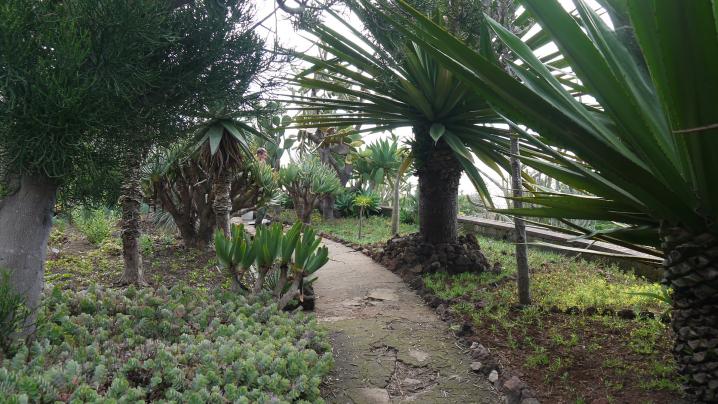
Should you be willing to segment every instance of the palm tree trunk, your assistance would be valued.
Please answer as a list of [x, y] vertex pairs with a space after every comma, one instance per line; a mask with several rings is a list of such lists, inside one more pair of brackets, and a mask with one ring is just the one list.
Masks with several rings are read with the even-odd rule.
[[[525, 222], [517, 216], [514, 220], [515, 230], [515, 248], [516, 254], [517, 276], [519, 303], [523, 305], [528, 305], [531, 303], [530, 290], [529, 269], [527, 257], [526, 232]], [[522, 195], [521, 164], [518, 157], [520, 152], [518, 138], [514, 135], [511, 140], [511, 155], [510, 159], [511, 169], [513, 196], [519, 199]], [[522, 206], [522, 202], [514, 200], [513, 207], [519, 210]]]
[[41, 175], [25, 175], [20, 178], [18, 188], [0, 199], [0, 269], [9, 270], [11, 287], [18, 293], [23, 295], [27, 306], [33, 313], [28, 320], [26, 333], [31, 333], [35, 328], [31, 326], [34, 322], [34, 311], [38, 307], [41, 293], [44, 285], [44, 265], [46, 257], [47, 244], [52, 222], [52, 211], [55, 201], [57, 190], [57, 186], [53, 180]]
[[122, 212], [121, 226], [122, 230], [121, 235], [123, 247], [124, 271], [119, 283], [123, 285], [127, 285], [132, 284], [140, 286], [148, 285], [144, 278], [142, 258], [139, 250], [140, 222], [140, 209], [142, 196], [140, 180], [141, 173], [142, 153], [137, 153], [128, 160], [120, 201]]
[[444, 141], [440, 140], [436, 146], [427, 155], [422, 164], [418, 164], [417, 173], [419, 180], [419, 217], [420, 233], [424, 240], [433, 244], [452, 243], [457, 240], [458, 190], [462, 169], [460, 164]]
[[214, 177], [213, 188], [214, 197], [213, 206], [216, 222], [216, 228], [222, 231], [227, 238], [231, 237], [230, 221], [230, 217], [232, 206], [232, 201], [230, 196], [231, 184], [231, 177], [229, 173], [226, 169], [223, 169]]
[[718, 402], [718, 234], [710, 232], [694, 232], [679, 226], [670, 226], [664, 223], [661, 229], [662, 246], [666, 258], [664, 262], [665, 276], [664, 282], [673, 288], [673, 296], [672, 327], [675, 333], [674, 355], [678, 363], [680, 373], [686, 377], [686, 391], [702, 402]]

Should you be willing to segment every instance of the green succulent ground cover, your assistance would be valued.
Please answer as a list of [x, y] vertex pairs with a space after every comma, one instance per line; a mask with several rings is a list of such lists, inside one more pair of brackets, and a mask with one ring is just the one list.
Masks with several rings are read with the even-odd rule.
[[259, 403], [322, 402], [318, 386], [332, 366], [331, 348], [326, 337], [312, 317], [280, 311], [263, 301], [249, 302], [241, 296], [224, 292], [211, 295], [185, 287], [115, 291], [93, 286], [82, 292], [55, 289], [46, 297], [37, 322], [38, 328], [35, 342], [0, 362], [0, 401], [10, 403], [63, 401], [68, 402], [171, 402], [194, 403], [217, 402]]

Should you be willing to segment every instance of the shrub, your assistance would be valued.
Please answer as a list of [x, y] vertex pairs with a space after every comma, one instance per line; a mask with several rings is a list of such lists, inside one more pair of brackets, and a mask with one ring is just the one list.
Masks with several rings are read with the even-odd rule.
[[338, 194], [335, 198], [335, 209], [339, 212], [342, 217], [351, 217], [357, 215], [354, 206], [354, 198], [356, 197], [356, 193], [348, 190]]
[[37, 340], [30, 346], [20, 348], [15, 356], [0, 362], [0, 396], [7, 402], [135, 402], [139, 401], [202, 402], [320, 402], [319, 385], [332, 366], [331, 350], [323, 331], [319, 330], [315, 320], [300, 313], [292, 314], [277, 310], [277, 306], [263, 301], [248, 302], [244, 297], [224, 292], [209, 295], [184, 287], [154, 290], [129, 288], [123, 292], [91, 287], [86, 291], [80, 292], [53, 290], [39, 311]]
[[[186, 247], [204, 249], [211, 240], [216, 223], [216, 217], [213, 210], [214, 191], [213, 190], [213, 177], [207, 178], [208, 172], [212, 171], [211, 162], [204, 159], [197, 152], [197, 143], [178, 143], [172, 146], [158, 151], [150, 156], [143, 167], [143, 185], [145, 195], [151, 196], [158, 209], [152, 215], [152, 220], [166, 232], [179, 232]], [[265, 205], [273, 198], [278, 186], [274, 173], [269, 165], [247, 158], [229, 168], [230, 184], [229, 194], [231, 201], [231, 213], [240, 215]], [[197, 201], [209, 201], [203, 203]]]
[[410, 224], [414, 224], [418, 223], [418, 202], [416, 196], [410, 196], [400, 199], [400, 210], [399, 215], [401, 223]]
[[277, 201], [278, 205], [282, 207], [284, 209], [292, 209], [294, 208], [294, 204], [292, 199], [288, 193], [284, 192], [279, 192], [277, 196]]
[[381, 197], [373, 191], [363, 190], [357, 191], [346, 191], [338, 195], [335, 199], [335, 208], [340, 212], [343, 217], [355, 217], [359, 215], [359, 210], [355, 203], [356, 198], [361, 196], [365, 202], [364, 213], [365, 216], [377, 215], [381, 213]]
[[97, 245], [101, 243], [111, 235], [114, 225], [118, 218], [117, 214], [112, 210], [101, 208], [92, 209], [84, 208], [78, 208], [73, 210], [71, 214], [72, 220], [77, 229], [83, 234], [90, 243]]
[[153, 240], [150, 236], [146, 234], [142, 234], [139, 238], [139, 246], [142, 253], [142, 254], [146, 255], [150, 255], [153, 253], [154, 249], [154, 245]]
[[6, 270], [0, 269], [0, 360], [4, 357], [13, 354], [18, 345], [16, 335], [23, 330], [24, 325], [29, 313], [24, 303], [25, 303], [23, 296], [14, 290], [10, 282], [10, 273]]

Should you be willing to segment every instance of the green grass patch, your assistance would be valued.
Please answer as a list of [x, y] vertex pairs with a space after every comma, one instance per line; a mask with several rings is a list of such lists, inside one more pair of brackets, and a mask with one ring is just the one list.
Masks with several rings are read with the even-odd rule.
[[[648, 282], [630, 273], [624, 271], [614, 264], [602, 260], [588, 261], [538, 249], [530, 248], [528, 258], [531, 271], [531, 288], [532, 298], [535, 303], [547, 307], [556, 306], [562, 309], [573, 307], [581, 308], [594, 307], [598, 309], [618, 309], [629, 308], [639, 311], [651, 311], [659, 315], [670, 307], [664, 302], [647, 296], [632, 294], [638, 292], [661, 293], [661, 286], [656, 283]], [[510, 243], [485, 237], [477, 236], [479, 244], [490, 262], [497, 262], [501, 264], [502, 270], [500, 274], [463, 274], [452, 277], [442, 274], [432, 274], [424, 278], [426, 283], [439, 297], [447, 299], [468, 294], [475, 296], [477, 291], [516, 273], [514, 246]], [[514, 280], [502, 284], [494, 294], [510, 293], [510, 300], [507, 304], [518, 303]]]
[[[372, 216], [363, 218], [362, 239], [358, 239], [359, 218], [353, 217], [330, 220], [323, 220], [319, 214], [315, 213], [312, 217], [312, 226], [318, 231], [335, 235], [344, 240], [363, 245], [386, 241], [393, 236], [391, 232], [390, 218], [381, 216]], [[400, 223], [399, 230], [400, 234], [406, 234], [413, 233], [418, 231], [418, 225]], [[284, 210], [280, 216], [283, 221], [293, 222], [297, 220], [296, 214], [292, 211]]]
[[[479, 340], [513, 359], [513, 363], [521, 364], [534, 383], [543, 384], [554, 398], [577, 400], [584, 395], [614, 399], [644, 397], [646, 402], [654, 401], [655, 394], [679, 394], [681, 383], [670, 350], [672, 338], [669, 326], [658, 320], [625, 320], [610, 316], [554, 314], [547, 310], [553, 306], [563, 309], [574, 307], [582, 310], [591, 307], [599, 309], [650, 311], [658, 316], [670, 308], [664, 301], [630, 293], [637, 292], [661, 293], [661, 286], [632, 275], [605, 261], [587, 261], [537, 249], [529, 248], [529, 259], [533, 305], [518, 311], [514, 307], [518, 303], [514, 246], [509, 243], [478, 236], [478, 241], [489, 261], [501, 263], [502, 270], [497, 274], [490, 273], [449, 275], [442, 273], [429, 274], [424, 277], [424, 285], [440, 298], [451, 301], [450, 309], [459, 317], [473, 322], [479, 334]], [[587, 380], [603, 380], [599, 390], [582, 391], [577, 387]], [[661, 396], [660, 400], [672, 400]]]

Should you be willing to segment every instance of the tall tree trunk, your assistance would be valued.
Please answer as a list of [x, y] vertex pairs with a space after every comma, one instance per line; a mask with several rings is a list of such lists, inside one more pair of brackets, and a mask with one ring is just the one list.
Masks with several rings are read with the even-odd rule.
[[299, 219], [305, 224], [311, 224], [311, 217], [313, 209], [313, 205], [314, 204], [306, 202], [308, 203], [303, 203], [299, 205], [298, 214], [299, 212]]
[[718, 234], [709, 232], [694, 232], [679, 226], [671, 226], [664, 223], [661, 229], [662, 248], [666, 257], [664, 262], [665, 276], [664, 283], [672, 287], [673, 295], [672, 327], [675, 333], [674, 355], [678, 363], [680, 373], [686, 377], [686, 391], [702, 402], [718, 402]]
[[360, 206], [359, 217], [358, 237], [358, 239], [361, 239], [362, 237], [363, 217], [364, 213], [364, 208]]
[[[519, 217], [514, 217], [515, 233], [515, 246], [517, 270], [517, 278], [519, 302], [523, 305], [527, 305], [531, 304], [530, 290], [529, 269], [527, 256], [526, 233], [525, 222]], [[510, 158], [513, 196], [518, 198], [522, 197], [521, 164], [518, 157], [520, 152], [519, 147], [519, 142], [517, 136], [512, 136], [511, 143], [511, 156]], [[519, 209], [522, 207], [522, 202], [514, 200], [513, 207]]]
[[121, 223], [122, 231], [121, 235], [123, 247], [124, 271], [119, 283], [123, 285], [135, 284], [133, 285], [143, 286], [147, 285], [144, 276], [142, 257], [139, 250], [140, 224], [140, 210], [142, 195], [140, 179], [141, 175], [142, 153], [138, 153], [129, 159], [122, 188], [122, 194], [120, 198], [120, 203], [122, 211], [122, 218]]
[[[321, 198], [319, 207], [322, 214], [322, 218], [326, 220], [330, 220], [334, 219], [334, 204], [335, 200], [333, 195], [329, 194]], [[335, 162], [333, 161], [331, 147], [320, 147], [318, 150], [320, 158], [320, 161], [329, 167], [333, 168], [337, 172], [337, 176], [341, 175]]]
[[[44, 264], [46, 257], [47, 244], [52, 222], [52, 211], [55, 201], [57, 190], [57, 186], [53, 180], [47, 177], [39, 175], [27, 175], [20, 178], [18, 189], [0, 200], [0, 269], [9, 270], [11, 286], [24, 296], [26, 305], [34, 312], [38, 305], [41, 292], [44, 285]], [[34, 322], [34, 314], [29, 320], [28, 325]], [[32, 332], [31, 326], [26, 332]]]
[[[211, 237], [207, 238], [200, 237], [197, 230], [193, 224], [175, 219], [175, 222], [179, 230], [181, 238], [183, 243], [186, 248], [198, 249], [202, 250], [206, 248]], [[211, 228], [214, 229], [214, 222]]]
[[216, 228], [221, 230], [226, 237], [231, 237], [230, 220], [230, 216], [232, 207], [232, 203], [230, 195], [231, 185], [231, 177], [229, 172], [225, 169], [215, 175], [213, 186], [214, 199], [213, 206], [216, 222]]
[[452, 243], [457, 240], [458, 190], [462, 169], [460, 164], [444, 141], [440, 140], [437, 145], [425, 154], [424, 160], [419, 164], [416, 171], [419, 179], [419, 217], [420, 233], [425, 241], [433, 244]]
[[322, 218], [325, 220], [334, 220], [334, 195], [327, 195], [321, 199], [320, 203], [320, 207], [322, 214]]
[[402, 176], [401, 173], [397, 173], [397, 174], [393, 188], [392, 211], [391, 222], [391, 234], [395, 235], [399, 233], [399, 227], [400, 205], [400, 189]]

